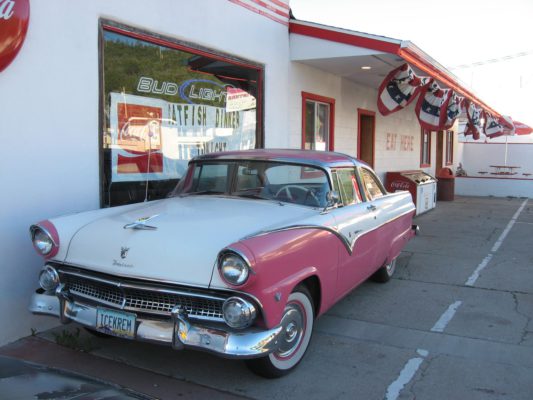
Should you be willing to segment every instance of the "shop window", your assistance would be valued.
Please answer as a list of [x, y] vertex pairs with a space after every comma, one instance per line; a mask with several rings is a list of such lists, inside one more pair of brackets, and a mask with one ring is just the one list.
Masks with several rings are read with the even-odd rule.
[[431, 157], [430, 159], [431, 151], [431, 131], [426, 130], [422, 128], [421, 139], [421, 157], [420, 166], [423, 167], [429, 167], [431, 164]]
[[381, 184], [378, 178], [370, 171], [364, 168], [360, 168], [363, 189], [366, 197], [369, 201], [382, 197], [386, 192], [384, 188]]
[[102, 206], [111, 206], [161, 198], [166, 196], [183, 176], [189, 160], [198, 155], [216, 151], [249, 149], [262, 147], [261, 96], [263, 70], [261, 66], [219, 55], [213, 52], [127, 28], [108, 21], [101, 21], [101, 99], [102, 103], [101, 126], [101, 164]]
[[309, 150], [333, 150], [333, 133], [334, 110], [335, 100], [327, 97], [319, 96], [304, 92], [302, 92], [302, 108], [303, 112], [302, 123], [302, 148]]
[[445, 159], [446, 165], [452, 165], [453, 163], [453, 141], [454, 143], [453, 136], [453, 131], [449, 130], [447, 131], [446, 132], [446, 140], [445, 155]]

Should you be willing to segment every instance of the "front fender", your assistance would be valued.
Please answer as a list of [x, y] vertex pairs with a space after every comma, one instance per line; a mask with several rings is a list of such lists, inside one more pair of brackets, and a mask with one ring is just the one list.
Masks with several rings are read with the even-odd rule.
[[[321, 303], [316, 311], [317, 315], [332, 304], [337, 278], [337, 264], [340, 250], [344, 250], [342, 242], [334, 233], [323, 229], [306, 227], [304, 228], [273, 232], [246, 239], [228, 246], [240, 252], [248, 258], [254, 271], [250, 279], [243, 286], [231, 288], [248, 294], [257, 299], [260, 303], [266, 328], [271, 328], [279, 324], [289, 295], [299, 283], [312, 276], [316, 276], [319, 281], [321, 293]], [[211, 287], [227, 289], [228, 285], [223, 282], [217, 271], [213, 277]]]

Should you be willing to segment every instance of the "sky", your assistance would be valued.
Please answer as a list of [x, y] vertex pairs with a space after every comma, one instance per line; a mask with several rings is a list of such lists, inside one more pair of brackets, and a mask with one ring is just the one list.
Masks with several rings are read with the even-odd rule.
[[307, 21], [404, 40], [409, 40], [453, 73], [483, 101], [500, 113], [533, 126], [533, 0], [448, 0], [444, 1], [416, 0], [289, 0], [295, 19]]

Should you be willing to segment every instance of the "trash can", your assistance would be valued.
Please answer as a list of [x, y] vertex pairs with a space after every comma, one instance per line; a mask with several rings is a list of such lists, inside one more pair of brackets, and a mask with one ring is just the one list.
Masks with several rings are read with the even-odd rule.
[[437, 175], [437, 201], [454, 201], [455, 183], [455, 176], [451, 168], [445, 167], [446, 168], [441, 168]]

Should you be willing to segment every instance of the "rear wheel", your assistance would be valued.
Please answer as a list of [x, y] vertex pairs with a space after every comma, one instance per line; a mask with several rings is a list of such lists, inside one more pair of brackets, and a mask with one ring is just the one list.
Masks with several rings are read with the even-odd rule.
[[389, 281], [393, 275], [395, 271], [397, 258], [396, 258], [383, 266], [372, 275], [371, 279], [375, 281], [375, 282], [384, 283]]
[[299, 285], [289, 297], [281, 322], [283, 330], [279, 338], [280, 343], [278, 350], [262, 358], [247, 360], [246, 365], [250, 370], [258, 375], [268, 378], [278, 378], [288, 373], [294, 369], [303, 358], [308, 347], [311, 338], [314, 321], [314, 312], [312, 299], [307, 288]]

